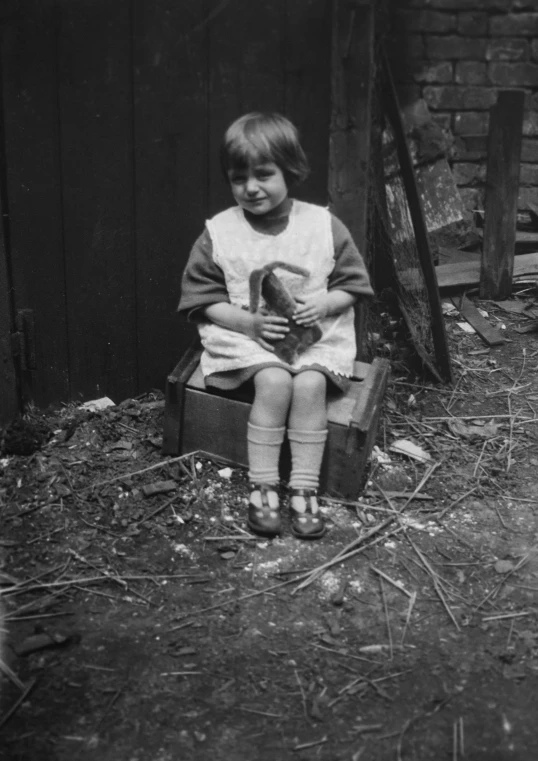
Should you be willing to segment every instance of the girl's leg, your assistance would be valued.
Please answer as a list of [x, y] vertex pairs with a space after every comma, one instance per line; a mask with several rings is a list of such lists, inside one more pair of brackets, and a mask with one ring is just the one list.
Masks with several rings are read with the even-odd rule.
[[292, 528], [296, 536], [303, 538], [317, 538], [323, 535], [325, 528], [316, 497], [322, 460], [327, 436], [327, 422], [326, 401], [327, 383], [325, 374], [313, 370], [300, 373], [293, 378], [293, 389], [288, 427], [288, 437], [290, 444], [292, 459], [292, 470], [289, 483], [291, 490]]
[[279, 481], [279, 460], [281, 447], [285, 431], [285, 422], [288, 414], [292, 393], [292, 380], [289, 371], [276, 367], [269, 367], [259, 371], [254, 377], [255, 395], [248, 424], [247, 438], [249, 466], [249, 478], [253, 487], [250, 498], [248, 524], [253, 531], [266, 535], [274, 535], [280, 532], [279, 502], [276, 489]]

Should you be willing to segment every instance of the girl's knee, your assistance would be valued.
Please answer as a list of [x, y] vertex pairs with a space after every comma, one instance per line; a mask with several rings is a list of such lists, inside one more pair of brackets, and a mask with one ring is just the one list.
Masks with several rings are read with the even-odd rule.
[[325, 375], [318, 371], [305, 371], [298, 374], [293, 380], [293, 386], [294, 396], [299, 395], [302, 397], [314, 398], [325, 397], [327, 388], [327, 381]]
[[283, 368], [275, 367], [267, 367], [255, 374], [254, 381], [256, 394], [271, 394], [286, 395], [291, 393], [292, 385], [292, 378], [289, 372]]

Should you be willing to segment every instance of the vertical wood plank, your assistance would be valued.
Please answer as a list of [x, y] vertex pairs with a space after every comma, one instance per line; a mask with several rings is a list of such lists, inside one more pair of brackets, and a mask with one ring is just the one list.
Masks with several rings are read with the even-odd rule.
[[[0, 192], [0, 425], [7, 423], [14, 418], [18, 410], [18, 399], [17, 378], [11, 348], [12, 315], [11, 290], [11, 284], [8, 275], [8, 266], [5, 231], [3, 211], [5, 207], [2, 202], [5, 198], [5, 184], [0, 177]], [[0, 115], [0, 139], [3, 143], [3, 134]], [[3, 145], [0, 148], [0, 154], [2, 149]]]
[[516, 236], [517, 209], [524, 101], [525, 95], [524, 90], [506, 90], [499, 93], [496, 105], [491, 108], [488, 141], [488, 153], [485, 202], [485, 220], [480, 283], [480, 297], [488, 299], [506, 299], [511, 295]]
[[65, 0], [58, 0], [60, 19], [58, 47], [59, 93], [63, 195], [65, 260], [71, 391], [74, 398], [108, 396], [118, 401], [137, 392], [135, 289], [133, 230], [133, 182], [131, 14], [130, 0], [85, 0], [75, 3]]
[[285, 9], [284, 0], [237, 0], [223, 7], [220, 14], [215, 16], [209, 25], [209, 74], [210, 78], [209, 103], [209, 215], [214, 214], [233, 204], [229, 188], [221, 173], [219, 161], [219, 148], [225, 130], [234, 119], [249, 111], [282, 111], [284, 107], [284, 70], [283, 25], [285, 21]]
[[[330, 208], [348, 227], [361, 253], [366, 257], [368, 206], [370, 146], [372, 95], [374, 76], [374, 26], [375, 16], [372, 3], [358, 0], [334, 0], [332, 25], [331, 109], [328, 186], [329, 190]], [[356, 309], [355, 325], [359, 359], [364, 355], [363, 347], [365, 336], [365, 320], [364, 305], [359, 305]]]
[[286, 0], [285, 54], [285, 94], [284, 113], [299, 129], [302, 145], [307, 155], [311, 169], [311, 174], [307, 181], [292, 193], [303, 200], [324, 205], [328, 204], [328, 155], [329, 147], [328, 134], [330, 119], [331, 39], [331, 20], [332, 4], [330, 0]]
[[57, 104], [56, 50], [58, 26], [53, 0], [24, 1], [1, 28], [1, 58], [5, 123], [6, 177], [9, 206], [10, 247], [15, 304], [17, 309], [31, 309], [35, 315], [36, 369], [25, 374], [24, 393], [40, 406], [67, 400], [69, 395], [69, 355], [68, 351], [63, 248], [59, 118]]
[[141, 389], [164, 386], [166, 376], [194, 338], [194, 327], [181, 322], [176, 313], [180, 290], [181, 275], [194, 241], [202, 231], [206, 214], [207, 184], [207, 29], [210, 10], [207, 3], [199, 0], [134, 0], [134, 57], [136, 204], [136, 248], [138, 327], [139, 379]]

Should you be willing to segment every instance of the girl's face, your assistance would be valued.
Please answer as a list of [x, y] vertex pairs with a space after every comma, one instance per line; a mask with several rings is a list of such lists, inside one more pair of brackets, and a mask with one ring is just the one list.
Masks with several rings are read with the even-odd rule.
[[244, 169], [233, 169], [228, 172], [232, 193], [237, 203], [245, 210], [257, 215], [262, 215], [266, 214], [283, 202], [289, 193], [283, 173], [276, 163], [270, 162], [261, 162]]

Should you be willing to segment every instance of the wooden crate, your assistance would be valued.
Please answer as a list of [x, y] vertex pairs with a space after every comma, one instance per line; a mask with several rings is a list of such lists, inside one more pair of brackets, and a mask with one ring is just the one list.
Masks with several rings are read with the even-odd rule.
[[[200, 349], [190, 349], [183, 357], [167, 380], [163, 443], [163, 454], [176, 455], [197, 451], [238, 466], [247, 466], [247, 422], [249, 417], [252, 394], [242, 389], [234, 392], [223, 392], [205, 387], [199, 363]], [[377, 358], [370, 364], [356, 362], [351, 387], [347, 393], [330, 396], [328, 403], [328, 424], [329, 434], [321, 471], [321, 490], [331, 496], [356, 500], [364, 484], [368, 460], [375, 441], [382, 402], [389, 374], [389, 361]], [[283, 449], [281, 471], [284, 476], [289, 472], [289, 452], [286, 445]]]

